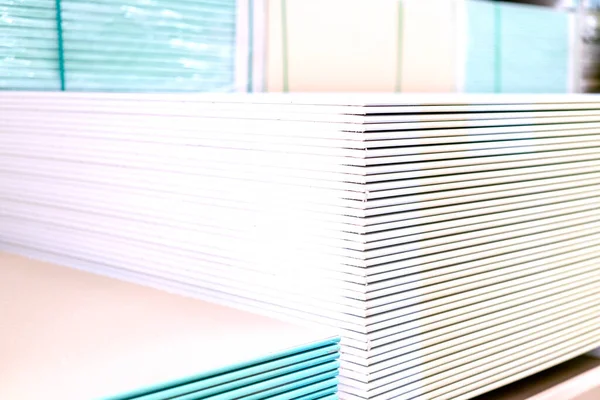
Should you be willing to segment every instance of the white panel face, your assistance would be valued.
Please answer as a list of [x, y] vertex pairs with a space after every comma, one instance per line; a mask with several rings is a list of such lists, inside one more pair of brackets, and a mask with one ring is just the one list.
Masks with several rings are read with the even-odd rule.
[[467, 399], [600, 345], [600, 268], [600, 98], [595, 96], [469, 95], [154, 95], [103, 93], [0, 93], [0, 248], [78, 268], [288, 320], [333, 326], [342, 334], [341, 398], [353, 399]]

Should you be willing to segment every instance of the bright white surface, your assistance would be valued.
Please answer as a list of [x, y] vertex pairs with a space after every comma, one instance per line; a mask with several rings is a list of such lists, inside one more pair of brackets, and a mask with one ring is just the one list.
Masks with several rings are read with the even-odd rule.
[[196, 374], [244, 361], [248, 361], [295, 347], [326, 339], [332, 336], [314, 329], [300, 328], [290, 324], [197, 300], [190, 299], [100, 276], [0, 252], [0, 399], [69, 399], [78, 400], [101, 397]]

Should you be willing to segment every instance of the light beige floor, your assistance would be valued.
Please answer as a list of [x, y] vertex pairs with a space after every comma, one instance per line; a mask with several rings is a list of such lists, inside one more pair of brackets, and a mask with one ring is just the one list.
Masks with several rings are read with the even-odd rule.
[[484, 395], [477, 397], [472, 400], [600, 400], [600, 359], [587, 356], [581, 356], [552, 368]]
[[584, 394], [579, 396], [574, 400], [599, 400], [600, 398], [600, 387], [596, 388], [584, 393]]

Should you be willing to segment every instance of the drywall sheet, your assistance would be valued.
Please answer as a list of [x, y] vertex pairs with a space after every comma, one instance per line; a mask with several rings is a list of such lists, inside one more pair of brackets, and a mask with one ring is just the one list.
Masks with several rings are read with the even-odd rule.
[[357, 92], [390, 92], [395, 90], [397, 79], [398, 30], [399, 13], [397, 1], [383, 1], [367, 2], [360, 0], [269, 0], [268, 6], [267, 91], [319, 92], [326, 91]]
[[399, 92], [455, 92], [457, 79], [457, 55], [458, 35], [456, 14], [457, 8], [455, 1], [439, 0], [405, 0], [400, 3], [402, 17], [399, 28], [402, 39], [400, 45], [400, 79]]

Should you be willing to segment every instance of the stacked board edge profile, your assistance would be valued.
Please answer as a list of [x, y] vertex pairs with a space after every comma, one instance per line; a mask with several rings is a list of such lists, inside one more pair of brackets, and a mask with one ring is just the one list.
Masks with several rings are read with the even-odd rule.
[[289, 320], [334, 326], [342, 331], [340, 396], [349, 399], [468, 399], [599, 346], [600, 272], [598, 266], [600, 162], [600, 97], [591, 95], [234, 95], [128, 94], [106, 93], [0, 93], [0, 247], [7, 250]]

